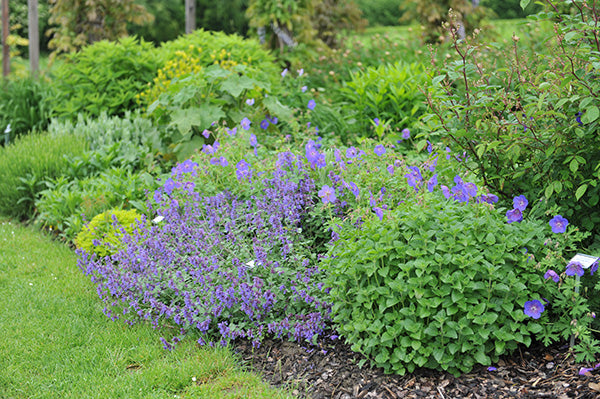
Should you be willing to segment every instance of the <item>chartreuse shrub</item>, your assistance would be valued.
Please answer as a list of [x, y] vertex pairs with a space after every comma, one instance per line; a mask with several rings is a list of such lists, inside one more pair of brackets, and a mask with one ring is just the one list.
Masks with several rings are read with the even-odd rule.
[[141, 215], [135, 210], [112, 209], [97, 215], [81, 230], [74, 241], [76, 247], [90, 253], [94, 253], [101, 257], [109, 255], [115, 252], [122, 246], [121, 241], [121, 236], [126, 233], [131, 234], [133, 230], [135, 223], [141, 219]]
[[144, 89], [147, 83], [152, 81], [161, 64], [153, 45], [133, 37], [126, 37], [113, 42], [103, 40], [85, 47], [81, 50], [68, 56], [65, 62], [61, 63], [53, 70], [54, 76], [53, 80], [56, 93], [54, 104], [54, 112], [59, 118], [73, 119], [79, 113], [98, 117], [103, 111], [110, 115], [122, 115], [128, 110], [133, 110], [137, 106], [135, 96]]
[[[583, 1], [576, 0], [570, 5], [579, 10], [572, 14], [559, 15], [554, 12], [555, 1], [544, 1], [550, 11], [537, 14], [534, 19], [537, 23], [557, 21], [555, 37], [546, 37], [544, 49], [530, 53], [524, 49], [518, 36], [513, 36], [512, 47], [482, 46], [471, 40], [459, 41], [454, 30], [456, 57], [438, 72], [434, 82], [444, 87], [428, 101], [431, 111], [426, 119], [430, 137], [442, 140], [456, 150], [468, 154], [466, 166], [480, 175], [491, 189], [507, 199], [520, 194], [533, 198], [545, 197], [551, 204], [557, 204], [563, 216], [599, 237], [600, 215], [600, 169], [597, 162], [600, 157], [600, 137], [597, 133], [600, 121], [600, 83], [598, 79], [597, 54], [600, 49], [591, 26], [600, 21], [600, 12]], [[505, 68], [486, 67], [478, 63], [485, 53], [511, 60]]]
[[69, 158], [76, 157], [84, 154], [87, 148], [87, 143], [83, 138], [68, 134], [55, 137], [46, 133], [33, 133], [18, 138], [7, 146], [0, 148], [0, 214], [25, 220], [34, 217], [35, 212], [34, 203], [45, 187], [43, 181], [61, 176], [67, 166]]
[[542, 276], [528, 260], [527, 249], [543, 247], [545, 227], [538, 222], [508, 224], [502, 213], [486, 204], [469, 205], [435, 195], [424, 204], [412, 204], [398, 209], [382, 220], [373, 218], [364, 222], [360, 229], [342, 229], [325, 262], [333, 307], [333, 320], [354, 350], [363, 353], [388, 372], [404, 374], [420, 367], [448, 370], [453, 373], [468, 372], [477, 364], [489, 365], [501, 355], [513, 351], [520, 343], [530, 345], [533, 334], [541, 330], [541, 325], [523, 315], [523, 304], [533, 297], [539, 298], [537, 291], [542, 286]]
[[426, 112], [425, 95], [422, 91], [431, 79], [424, 66], [418, 63], [410, 63], [398, 62], [392, 65], [380, 65], [376, 67], [370, 67], [365, 70], [354, 73], [351, 78], [340, 92], [340, 99], [343, 103], [342, 108], [344, 114], [351, 114], [355, 122], [354, 129], [362, 136], [374, 135], [370, 128], [373, 118], [378, 118], [382, 123], [386, 123], [400, 138], [400, 131], [406, 128], [412, 129], [414, 123]]
[[181, 36], [175, 40], [163, 43], [157, 51], [164, 65], [170, 60], [177, 60], [181, 51], [198, 60], [200, 66], [206, 66], [217, 63], [222, 66], [243, 64], [268, 73], [276, 73], [278, 68], [274, 63], [274, 57], [260, 45], [258, 41], [244, 38], [238, 35], [207, 31], [200, 29], [189, 34]]

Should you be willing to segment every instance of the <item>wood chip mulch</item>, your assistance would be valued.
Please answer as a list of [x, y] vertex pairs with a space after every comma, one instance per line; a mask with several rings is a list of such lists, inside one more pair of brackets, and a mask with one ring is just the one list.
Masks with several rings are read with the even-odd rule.
[[277, 340], [265, 340], [259, 348], [253, 348], [250, 342], [237, 342], [234, 348], [247, 367], [261, 374], [266, 381], [275, 386], [285, 386], [295, 397], [318, 399], [338, 399], [369, 398], [386, 399], [409, 398], [427, 399], [488, 398], [548, 398], [565, 399], [569, 398], [588, 399], [600, 398], [600, 368], [579, 376], [580, 364], [575, 364], [567, 346], [553, 346], [546, 348], [539, 345], [521, 349], [512, 355], [503, 357], [495, 366], [497, 370], [489, 371], [487, 367], [477, 366], [472, 372], [456, 377], [448, 373], [426, 369], [419, 369], [403, 376], [384, 374], [382, 369], [369, 367], [368, 363], [361, 368], [357, 366], [363, 356], [351, 351], [349, 346], [338, 340], [327, 339], [315, 346]]

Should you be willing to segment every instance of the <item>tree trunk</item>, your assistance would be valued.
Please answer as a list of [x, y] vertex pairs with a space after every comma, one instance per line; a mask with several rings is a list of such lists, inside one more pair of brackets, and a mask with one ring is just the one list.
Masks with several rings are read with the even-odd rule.
[[30, 72], [32, 76], [36, 77], [38, 73], [39, 67], [39, 35], [38, 12], [38, 0], [28, 0], [28, 15], [29, 47]]
[[188, 34], [195, 30], [196, 12], [196, 4], [195, 0], [185, 0], [185, 19], [186, 17], [185, 26], [185, 33]]
[[10, 70], [10, 50], [8, 45], [9, 25], [9, 7], [8, 0], [3, 0], [1, 5], [2, 9], [2, 59], [3, 77], [8, 77]]

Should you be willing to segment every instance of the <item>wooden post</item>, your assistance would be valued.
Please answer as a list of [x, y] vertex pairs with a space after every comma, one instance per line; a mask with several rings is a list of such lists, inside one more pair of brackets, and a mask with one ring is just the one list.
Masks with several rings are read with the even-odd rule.
[[186, 20], [185, 23], [185, 33], [188, 34], [195, 30], [196, 10], [196, 4], [195, 0], [185, 0], [185, 16]]
[[32, 76], [36, 77], [38, 73], [39, 67], [39, 36], [38, 13], [38, 0], [28, 0], [28, 15], [29, 47], [30, 72]]
[[10, 52], [8, 44], [9, 26], [9, 7], [8, 0], [2, 0], [1, 6], [2, 10], [2, 61], [3, 77], [8, 77], [10, 70]]

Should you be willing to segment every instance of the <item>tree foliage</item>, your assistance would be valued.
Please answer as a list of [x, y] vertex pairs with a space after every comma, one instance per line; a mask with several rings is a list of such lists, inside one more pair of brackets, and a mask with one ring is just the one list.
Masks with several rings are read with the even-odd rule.
[[412, 21], [416, 20], [425, 27], [424, 34], [424, 38], [426, 42], [431, 43], [441, 41], [445, 34], [444, 24], [451, 22], [448, 17], [451, 9], [456, 18], [456, 22], [462, 25], [465, 30], [465, 34], [472, 32], [478, 25], [485, 13], [485, 8], [478, 6], [479, 1], [459, 0], [432, 0], [428, 1], [414, 0], [407, 0], [402, 7], [404, 11], [401, 21]]
[[55, 53], [70, 52], [79, 49], [88, 44], [105, 39], [114, 40], [127, 35], [127, 23], [144, 24], [153, 21], [154, 17], [146, 11], [144, 7], [134, 3], [134, 0], [50, 0], [50, 23], [56, 26], [48, 30], [47, 34], [53, 36], [48, 45]]

